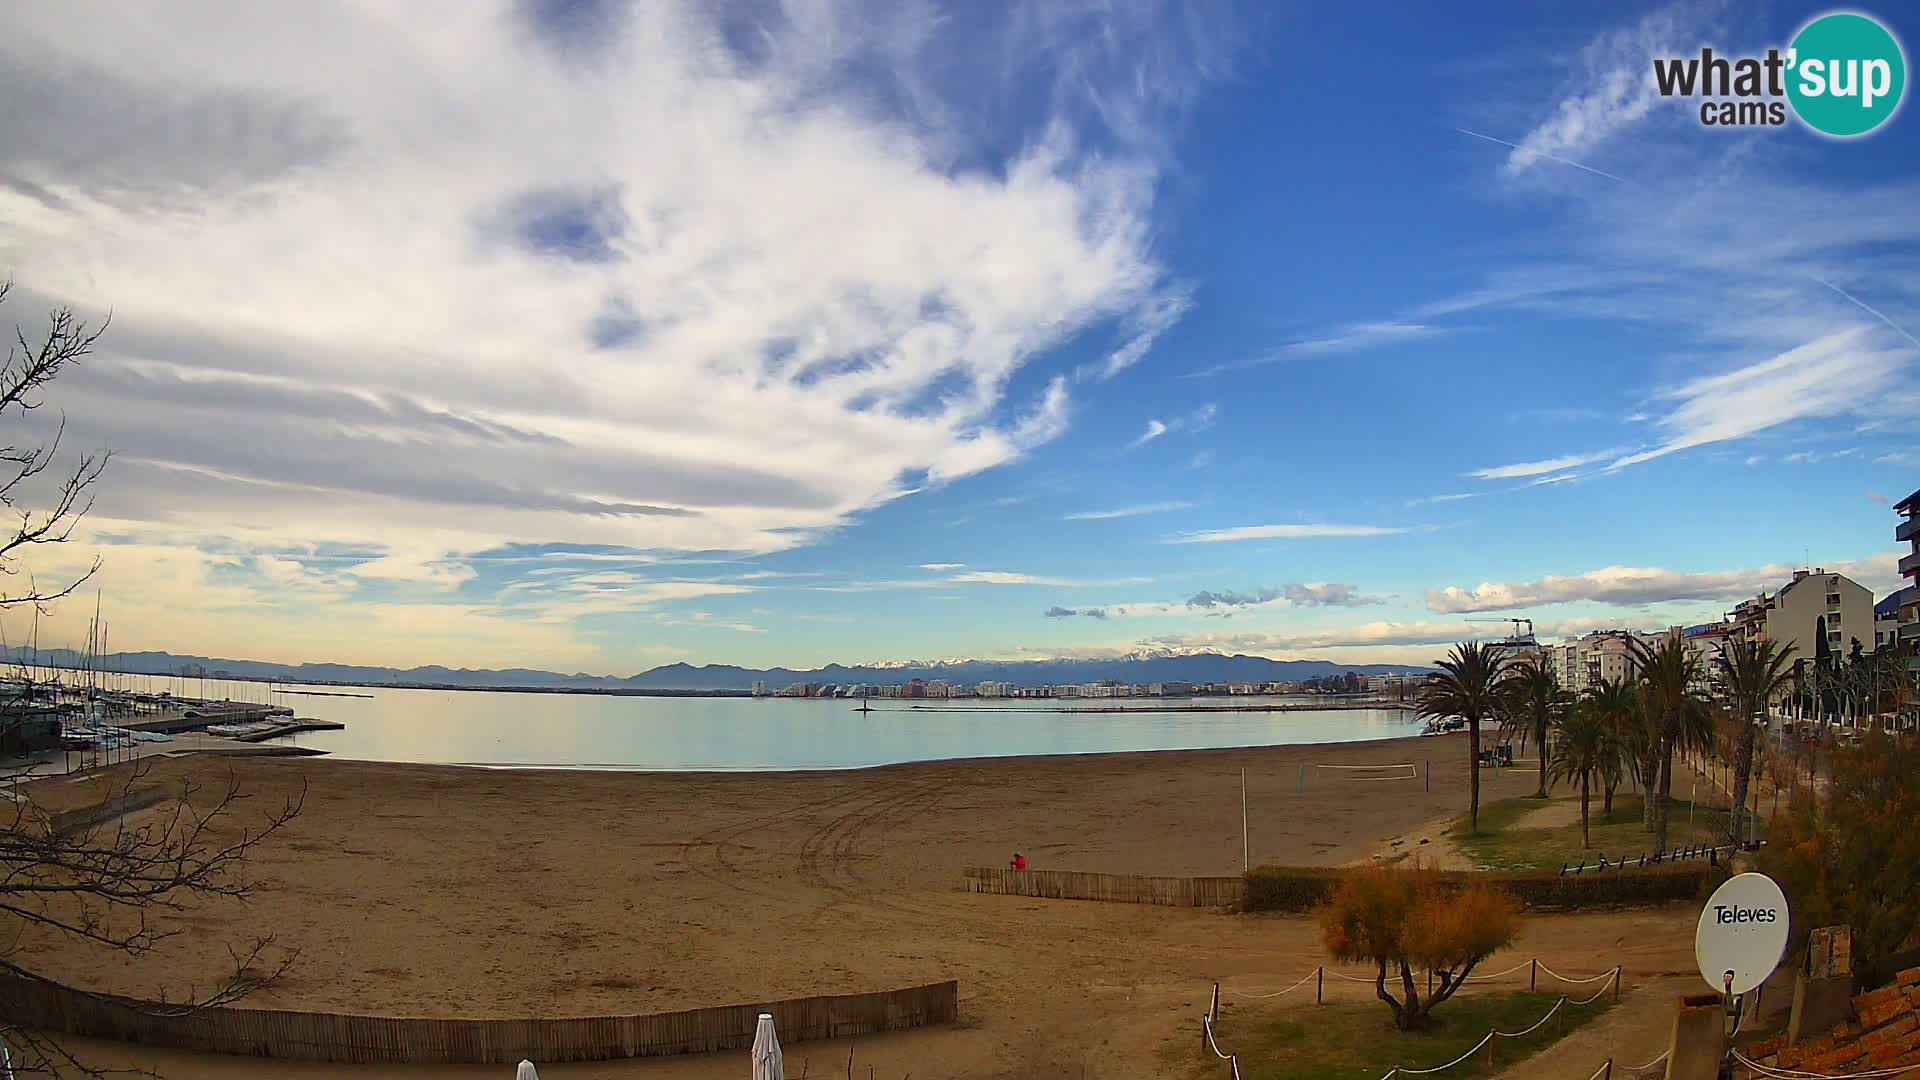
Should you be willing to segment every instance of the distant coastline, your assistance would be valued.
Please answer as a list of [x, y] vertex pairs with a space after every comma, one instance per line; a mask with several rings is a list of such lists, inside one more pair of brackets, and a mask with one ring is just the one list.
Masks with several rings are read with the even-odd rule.
[[[505, 693], [556, 694], [620, 697], [707, 698], [755, 698], [752, 689], [691, 689], [611, 687], [565, 687], [507, 684], [454, 684], [412, 681], [359, 682], [251, 676], [225, 673], [204, 677], [215, 681], [271, 685]], [[1168, 705], [1151, 709], [1163, 712], [1278, 712], [1353, 709], [1412, 709], [1411, 702], [1388, 700], [1366, 694], [1320, 694], [1323, 701], [1262, 705]], [[1025, 701], [1102, 700], [1095, 698], [996, 698], [967, 697], [947, 699], [875, 698], [889, 703], [913, 701], [913, 711], [1037, 711], [1097, 714], [1139, 711], [1140, 706], [1052, 707], [928, 704], [917, 702], [1021, 700]], [[39, 664], [49, 670], [125, 675], [146, 678], [192, 680], [195, 676], [105, 667], [87, 668], [58, 664]], [[1139, 696], [1112, 700], [1181, 702], [1199, 698], [1229, 698], [1236, 695], [1196, 690], [1189, 694], [1161, 697]], [[759, 700], [855, 701], [864, 699], [847, 696], [812, 696], [763, 694]], [[292, 690], [284, 692], [314, 696], [363, 697], [368, 695]], [[883, 707], [873, 711], [909, 711], [895, 707]]]

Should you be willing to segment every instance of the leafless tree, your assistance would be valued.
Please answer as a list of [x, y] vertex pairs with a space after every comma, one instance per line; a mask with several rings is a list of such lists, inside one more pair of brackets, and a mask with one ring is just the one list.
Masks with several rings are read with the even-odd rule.
[[[64, 431], [64, 420], [45, 444], [0, 442], [0, 503], [15, 517], [12, 529], [0, 529], [0, 576], [17, 577], [26, 572], [25, 588], [0, 582], [0, 608], [29, 604], [40, 608], [71, 593], [98, 571], [99, 563], [62, 585], [43, 588], [21, 561], [31, 545], [64, 543], [92, 505], [91, 488], [101, 475], [111, 455], [107, 450], [81, 455], [56, 492], [37, 509], [25, 503], [36, 493], [37, 479], [55, 463]], [[66, 369], [88, 355], [107, 325], [92, 326], [67, 307], [53, 309], [43, 330], [30, 336], [25, 328], [16, 324], [0, 376], [0, 423], [41, 408], [40, 391]], [[0, 304], [4, 304], [13, 283], [0, 280]]]
[[[304, 804], [305, 789], [257, 815], [245, 813], [249, 798], [231, 775], [218, 791], [189, 779], [170, 786], [148, 784], [152, 768], [145, 761], [122, 767], [98, 797], [60, 815], [38, 810], [30, 798], [19, 799], [11, 812], [0, 816], [0, 1037], [12, 1050], [17, 1075], [104, 1076], [110, 1073], [81, 1062], [46, 1034], [19, 1027], [12, 1018], [31, 1014], [7, 999], [54, 975], [25, 967], [18, 959], [28, 944], [58, 936], [131, 959], [142, 958], [181, 932], [156, 918], [207, 899], [250, 900], [256, 887], [245, 866], [251, 849], [292, 822]], [[277, 947], [270, 933], [228, 948], [231, 964], [213, 985], [162, 989], [144, 1009], [174, 1016], [232, 1003], [276, 981], [298, 957], [295, 951]]]
[[[16, 1076], [106, 1076], [108, 1071], [81, 1062], [48, 1033], [22, 1026], [22, 998], [61, 973], [30, 969], [20, 961], [29, 948], [57, 939], [135, 961], [181, 931], [163, 916], [207, 899], [247, 902], [256, 886], [245, 872], [249, 852], [299, 815], [306, 789], [258, 815], [246, 813], [247, 798], [231, 775], [219, 791], [187, 779], [168, 785], [153, 781], [150, 763], [139, 761], [106, 772], [94, 796], [71, 808], [59, 806], [65, 786], [42, 797], [35, 788], [52, 780], [12, 786], [10, 811], [0, 807], [0, 1043], [10, 1051]], [[10, 429], [0, 437], [0, 503], [14, 514], [15, 524], [0, 527], [0, 612], [23, 604], [42, 614], [93, 576], [100, 562], [58, 586], [41, 585], [25, 563], [35, 545], [65, 543], [92, 505], [92, 490], [111, 454], [105, 451], [81, 455], [57, 483], [35, 481], [55, 465], [64, 421], [46, 443], [14, 437], [52, 379], [88, 355], [106, 327], [89, 325], [68, 308], [56, 308], [38, 334], [16, 326], [0, 376], [0, 422]], [[296, 958], [266, 935], [227, 949], [233, 963], [213, 985], [165, 988], [141, 1008], [172, 1016], [232, 1003], [276, 980]], [[12, 283], [0, 281], [0, 304], [5, 301]]]

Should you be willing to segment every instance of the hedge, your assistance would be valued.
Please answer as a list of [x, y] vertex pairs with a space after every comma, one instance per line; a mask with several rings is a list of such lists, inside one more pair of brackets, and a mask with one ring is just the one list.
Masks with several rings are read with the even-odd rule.
[[[1669, 864], [1656, 867], [1562, 875], [1558, 871], [1496, 872], [1442, 871], [1442, 879], [1452, 882], [1487, 881], [1509, 892], [1528, 910], [1560, 911], [1655, 904], [1699, 899], [1727, 875], [1723, 869], [1704, 864]], [[1245, 911], [1307, 912], [1328, 900], [1341, 879], [1340, 868], [1304, 868], [1261, 866], [1246, 873]]]

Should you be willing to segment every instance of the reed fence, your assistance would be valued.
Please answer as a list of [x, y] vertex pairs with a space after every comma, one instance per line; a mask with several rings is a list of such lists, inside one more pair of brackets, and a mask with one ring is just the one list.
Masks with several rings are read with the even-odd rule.
[[1166, 877], [1102, 874], [1070, 871], [967, 868], [963, 872], [970, 892], [1043, 898], [1149, 904], [1180, 907], [1238, 907], [1246, 897], [1246, 882], [1242, 876], [1198, 877]]
[[221, 1007], [185, 1012], [175, 1006], [83, 992], [51, 981], [9, 976], [0, 978], [0, 1005], [9, 1023], [45, 1031], [193, 1051], [350, 1064], [445, 1064], [584, 1061], [677, 1055], [750, 1048], [759, 1013], [772, 1013], [783, 1043], [862, 1035], [952, 1022], [957, 1018], [958, 982], [950, 981], [881, 992], [813, 997], [643, 1015], [540, 1019], [461, 1019], [411, 1018]]

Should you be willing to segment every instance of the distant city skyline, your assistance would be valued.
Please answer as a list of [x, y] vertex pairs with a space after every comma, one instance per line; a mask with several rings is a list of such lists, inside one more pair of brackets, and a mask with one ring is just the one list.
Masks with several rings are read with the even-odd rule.
[[[25, 436], [117, 451], [80, 530], [22, 563], [43, 584], [103, 569], [38, 627], [42, 644], [79, 645], [99, 590], [110, 647], [256, 659], [628, 674], [677, 660], [761, 667], [951, 658], [1107, 657], [1153, 648], [1419, 665], [1522, 614], [1545, 636], [1701, 623], [1817, 564], [1883, 595], [1899, 586], [1890, 505], [1920, 486], [1920, 305], [1910, 253], [1920, 238], [1920, 146], [1910, 109], [1864, 140], [1828, 141], [1799, 126], [1716, 132], [1652, 88], [1652, 58], [1778, 46], [1822, 6], [1701, 3], [1395, 9], [1055, 2], [729, 6], [505, 1], [430, 12], [317, 2], [288, 13], [212, 4], [15, 6], [0, 14], [0, 85], [34, 106], [0, 115], [0, 329], [33, 331], [55, 304], [113, 321], [95, 354], [51, 385]], [[27, 642], [31, 615], [0, 615], [7, 645]], [[1873, 12], [1911, 39], [1920, 22], [1892, 7]]]

